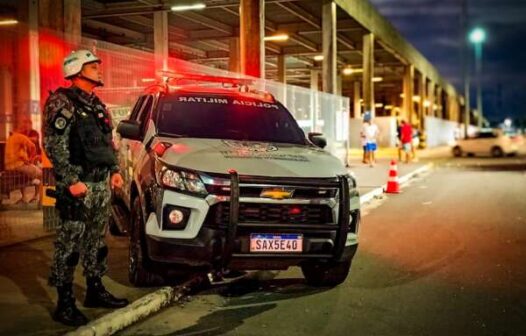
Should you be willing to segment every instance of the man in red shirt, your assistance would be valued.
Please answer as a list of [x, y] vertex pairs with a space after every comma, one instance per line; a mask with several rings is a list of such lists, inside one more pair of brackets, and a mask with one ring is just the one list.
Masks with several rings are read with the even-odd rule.
[[402, 145], [403, 150], [405, 153], [405, 163], [408, 163], [410, 159], [412, 146], [411, 141], [412, 143], [412, 128], [410, 124], [405, 122], [405, 120], [402, 120], [401, 123], [400, 138]]

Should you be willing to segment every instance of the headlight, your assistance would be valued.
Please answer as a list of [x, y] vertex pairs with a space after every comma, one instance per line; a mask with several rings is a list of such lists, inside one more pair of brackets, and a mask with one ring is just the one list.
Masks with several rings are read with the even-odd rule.
[[179, 190], [193, 193], [206, 195], [207, 193], [206, 189], [198, 174], [182, 170], [178, 170], [165, 167], [162, 167], [160, 174], [160, 181], [164, 187], [165, 186]]

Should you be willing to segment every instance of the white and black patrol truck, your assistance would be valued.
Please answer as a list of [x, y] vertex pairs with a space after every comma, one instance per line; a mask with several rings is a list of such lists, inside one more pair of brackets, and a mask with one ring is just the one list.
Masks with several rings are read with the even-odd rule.
[[[128, 119], [121, 121], [118, 126], [120, 158], [125, 185], [114, 197], [112, 233], [129, 233], [129, 279], [136, 286], [149, 285], [165, 271], [178, 273], [259, 270], [284, 270], [291, 266], [300, 266], [308, 284], [315, 286], [334, 286], [344, 282], [349, 272], [352, 259], [357, 249], [360, 217], [359, 197], [355, 180], [340, 161], [323, 149], [327, 141], [318, 133], [310, 133], [306, 136], [288, 110], [269, 93], [251, 90], [245, 81], [229, 78], [192, 76], [192, 80], [206, 81], [209, 85], [153, 85], [139, 97]], [[210, 86], [210, 82], [223, 84], [218, 87]]]

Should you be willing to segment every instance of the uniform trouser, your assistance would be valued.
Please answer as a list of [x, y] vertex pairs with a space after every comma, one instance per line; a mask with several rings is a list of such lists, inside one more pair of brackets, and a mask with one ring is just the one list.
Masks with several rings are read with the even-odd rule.
[[55, 243], [55, 249], [49, 282], [50, 286], [61, 286], [65, 284], [72, 283], [75, 270], [77, 264], [81, 259], [84, 270], [84, 276], [89, 277], [101, 277], [107, 272], [107, 247], [104, 241], [104, 237], [107, 230], [107, 224], [110, 214], [110, 201], [111, 195], [107, 179], [106, 181], [94, 183], [86, 183], [88, 189], [88, 193], [82, 200], [82, 205], [79, 217], [82, 220], [60, 220]]

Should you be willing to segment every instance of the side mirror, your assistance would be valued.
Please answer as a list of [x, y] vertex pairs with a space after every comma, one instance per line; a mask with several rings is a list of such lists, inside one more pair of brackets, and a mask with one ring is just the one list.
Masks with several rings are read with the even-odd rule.
[[325, 137], [323, 137], [322, 133], [314, 132], [309, 132], [308, 134], [308, 138], [312, 143], [318, 147], [323, 148], [325, 148], [327, 144]]
[[118, 124], [117, 131], [121, 136], [121, 137], [132, 140], [141, 140], [141, 130], [139, 125], [136, 121], [128, 120], [123, 120]]

